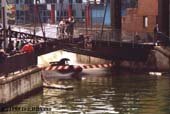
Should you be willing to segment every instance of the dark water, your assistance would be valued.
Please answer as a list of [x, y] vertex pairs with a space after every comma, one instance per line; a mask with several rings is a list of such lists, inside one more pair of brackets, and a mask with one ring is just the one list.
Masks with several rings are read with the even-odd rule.
[[24, 100], [15, 106], [24, 107], [29, 107], [40, 106], [50, 108], [51, 112], [32, 112], [34, 111], [28, 112], [9, 112], [5, 114], [21, 114], [25, 113], [32, 114], [170, 114], [170, 77], [166, 76], [159, 77], [155, 76], [151, 76], [142, 74], [134, 74], [123, 72], [125, 73], [112, 73], [104, 74], [99, 76], [95, 75], [88, 75], [82, 80], [75, 80], [59, 81], [52, 79], [52, 83], [56, 83], [68, 85], [73, 85], [75, 89], [71, 90], [60, 90], [43, 88], [43, 92]]

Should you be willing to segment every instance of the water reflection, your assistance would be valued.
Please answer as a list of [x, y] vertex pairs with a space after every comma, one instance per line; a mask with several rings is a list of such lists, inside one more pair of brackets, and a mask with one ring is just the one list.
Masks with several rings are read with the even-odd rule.
[[[170, 112], [170, 97], [169, 99], [170, 93], [170, 78], [166, 76], [160, 77], [138, 74], [132, 74], [123, 72], [125, 73], [114, 74], [114, 73], [110, 74], [106, 74], [102, 76], [98, 76], [88, 75], [85, 80], [76, 80], [58, 81], [54, 79], [50, 80], [53, 83], [57, 83], [74, 86], [74, 90], [64, 90], [50, 89], [44, 88], [43, 92], [37, 95], [27, 99], [15, 106], [29, 107], [32, 106], [39, 106], [51, 108], [51, 111], [55, 112], [29, 112], [31, 114], [51, 114], [55, 113], [60, 114], [169, 114]], [[19, 114], [21, 113], [16, 113]]]

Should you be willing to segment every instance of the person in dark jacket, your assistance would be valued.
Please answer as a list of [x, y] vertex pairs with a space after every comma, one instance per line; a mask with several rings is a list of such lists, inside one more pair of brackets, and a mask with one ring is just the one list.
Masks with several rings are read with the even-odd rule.
[[74, 32], [74, 28], [75, 20], [73, 16], [68, 19], [69, 23], [69, 27], [68, 25], [69, 31], [69, 37], [72, 38], [73, 38]]
[[10, 40], [7, 48], [6, 52], [10, 54], [14, 51], [14, 41]]
[[7, 58], [7, 55], [3, 49], [0, 49], [0, 64], [3, 64]]
[[158, 39], [159, 41], [158, 37], [159, 27], [157, 23], [156, 26], [154, 28], [154, 40], [155, 38], [154, 42], [156, 42]]

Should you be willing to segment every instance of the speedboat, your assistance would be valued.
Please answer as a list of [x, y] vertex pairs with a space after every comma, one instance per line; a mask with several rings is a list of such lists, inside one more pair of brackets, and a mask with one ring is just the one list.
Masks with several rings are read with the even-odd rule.
[[65, 79], [78, 78], [81, 76], [77, 75], [82, 72], [82, 67], [81, 67], [77, 65], [69, 65], [68, 61], [70, 61], [69, 59], [65, 58], [61, 59], [60, 61], [50, 62], [50, 66], [44, 68], [42, 72], [42, 75], [46, 78], [50, 78]]

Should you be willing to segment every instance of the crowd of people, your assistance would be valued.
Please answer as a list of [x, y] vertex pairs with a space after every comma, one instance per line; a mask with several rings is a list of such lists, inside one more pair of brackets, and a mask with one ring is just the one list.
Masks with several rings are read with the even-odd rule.
[[71, 17], [70, 17], [67, 19], [62, 19], [57, 26], [57, 33], [59, 33], [59, 38], [73, 38], [74, 30], [74, 28], [75, 20], [73, 16]]
[[30, 42], [29, 42], [22, 40], [20, 40], [16, 39], [15, 41], [10, 39], [8, 42], [7, 46], [8, 47], [4, 49], [3, 47], [2, 49], [3, 45], [2, 47], [3, 41], [0, 43], [0, 63], [3, 63], [7, 57], [8, 56], [15, 55], [13, 54], [20, 53], [32, 53], [34, 50], [33, 45], [30, 40]]
[[[8, 38], [7, 44], [6, 45], [8, 46], [4, 46], [5, 41], [2, 39], [0, 39], [0, 60], [4, 61], [7, 56], [9, 56], [13, 55], [17, 53], [22, 53], [24, 52], [29, 53], [34, 52], [34, 45], [33, 47], [34, 42], [30, 40], [30, 41], [25, 38], [24, 39], [18, 38]], [[61, 38], [67, 38], [72, 39], [74, 34], [74, 28], [75, 20], [73, 16], [66, 19], [62, 19], [59, 23], [57, 27], [57, 30], [59, 34], [60, 39]], [[88, 36], [84, 37], [81, 33], [79, 40], [80, 38], [82, 43], [83, 41], [83, 46], [84, 48], [88, 48], [92, 47], [91, 44], [92, 44], [91, 42], [91, 38]]]
[[[67, 38], [72, 39], [74, 34], [74, 25], [76, 22], [73, 16], [71, 17], [70, 17], [67, 19], [62, 19], [57, 26], [57, 33], [59, 34], [59, 38]], [[92, 43], [91, 43], [92, 41], [90, 37], [88, 36], [84, 37], [84, 35], [80, 33], [79, 38], [81, 41], [82, 43], [83, 41], [83, 47], [86, 48], [90, 48], [92, 47]]]

